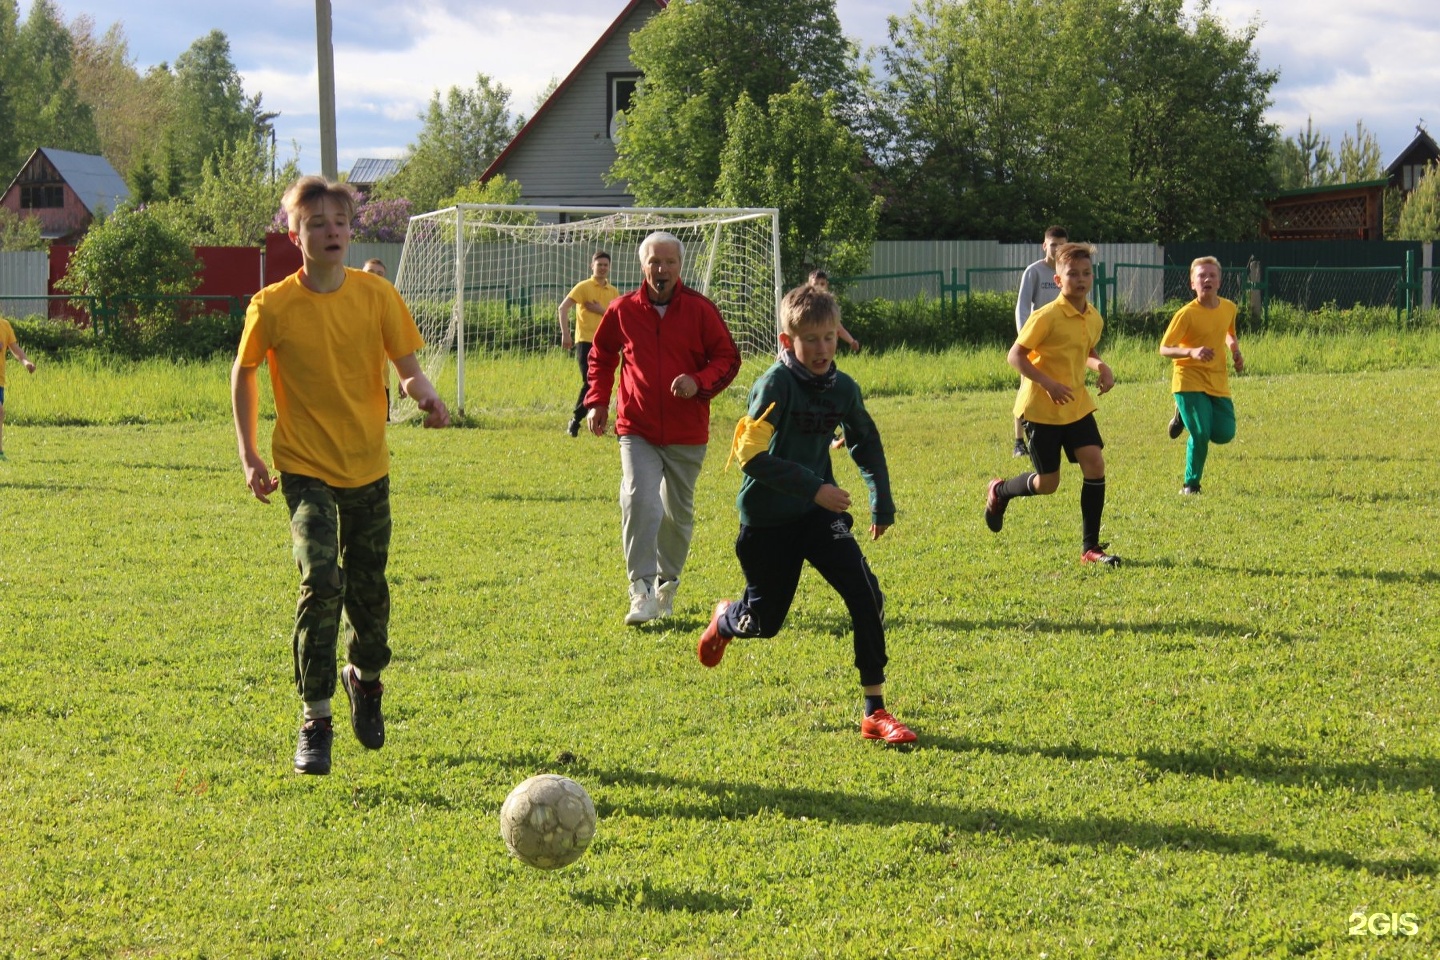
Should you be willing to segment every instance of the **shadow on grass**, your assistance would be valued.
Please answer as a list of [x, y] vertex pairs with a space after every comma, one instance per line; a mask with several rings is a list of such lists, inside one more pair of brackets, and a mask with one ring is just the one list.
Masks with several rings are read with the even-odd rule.
[[[1051, 818], [1018, 814], [989, 807], [972, 807], [943, 803], [923, 803], [895, 797], [734, 781], [686, 779], [649, 771], [587, 769], [583, 761], [574, 775], [602, 785], [640, 787], [652, 791], [646, 796], [628, 796], [617, 809], [602, 801], [595, 804], [602, 817], [618, 813], [651, 817], [675, 817], [701, 820], [744, 819], [762, 814], [889, 826], [907, 823], [934, 824], [956, 833], [997, 834], [1024, 842], [1037, 841], [1067, 845], [1140, 850], [1199, 851], [1226, 855], [1263, 856], [1305, 865], [1366, 871], [1375, 875], [1396, 878], [1436, 874], [1438, 865], [1429, 858], [1369, 859], [1341, 850], [1286, 847], [1263, 833], [1233, 833], [1186, 824], [1156, 823], [1110, 817]], [[708, 799], [688, 802], [684, 797], [697, 791], [708, 795]]]
[[124, 462], [117, 464], [127, 469], [152, 470], [167, 472], [187, 472], [211, 474], [229, 474], [237, 471], [231, 466], [226, 466], [203, 464], [164, 463]]
[[1147, 566], [1184, 569], [1191, 568], [1211, 571], [1225, 575], [1241, 574], [1256, 578], [1301, 579], [1308, 583], [1326, 577], [1341, 580], [1372, 581], [1390, 584], [1432, 585], [1440, 581], [1440, 571], [1434, 570], [1409, 571], [1311, 567], [1303, 569], [1288, 570], [1270, 567], [1259, 567], [1223, 564], [1201, 559], [1187, 559], [1183, 561], [1160, 559], [1146, 562]]
[[1205, 748], [1193, 750], [1144, 750], [1133, 753], [1102, 750], [1078, 745], [1042, 746], [942, 737], [925, 737], [924, 746], [963, 753], [984, 752], [999, 755], [1034, 756], [1072, 761], [1110, 760], [1125, 763], [1137, 761], [1158, 772], [1220, 780], [1247, 778], [1303, 788], [1404, 791], [1424, 791], [1440, 781], [1440, 761], [1433, 757], [1388, 755], [1383, 763], [1350, 762], [1330, 763], [1309, 761], [1303, 751], [1260, 745], [1252, 756]]
[[502, 502], [556, 503], [568, 504], [582, 502], [612, 503], [615, 499], [614, 494], [577, 494], [566, 491], [552, 493], [528, 492], [521, 493], [506, 491], [499, 491], [482, 495], [481, 499]]
[[80, 491], [91, 493], [102, 491], [128, 496], [135, 493], [134, 488], [124, 488], [111, 484], [89, 484], [63, 483], [47, 481], [32, 481], [8, 482], [0, 481], [0, 488], [14, 490], [55, 491]]
[[[1025, 633], [1063, 634], [1070, 633], [1088, 634], [1095, 637], [1131, 635], [1146, 635], [1164, 637], [1188, 650], [1190, 637], [1241, 636], [1256, 632], [1254, 627], [1224, 621], [1182, 617], [1174, 620], [1118, 623], [1109, 621], [1060, 621], [1043, 618], [1029, 619], [1014, 618], [981, 620], [912, 618], [913, 622], [923, 623], [929, 627], [946, 631], [1009, 630]], [[1312, 636], [1306, 637], [1266, 627], [1262, 632], [1267, 639], [1288, 644], [1318, 639]]]
[[751, 906], [748, 898], [733, 897], [705, 891], [689, 890], [660, 886], [645, 879], [638, 882], [623, 882], [598, 890], [572, 891], [571, 897], [582, 904], [608, 909], [622, 908], [671, 912], [700, 913], [705, 912], [736, 913]]

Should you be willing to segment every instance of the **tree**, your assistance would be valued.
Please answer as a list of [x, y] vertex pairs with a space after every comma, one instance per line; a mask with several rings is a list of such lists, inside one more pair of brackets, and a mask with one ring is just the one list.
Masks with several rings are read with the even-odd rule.
[[1362, 120], [1357, 120], [1353, 137], [1347, 132], [1342, 139], [1337, 159], [1334, 166], [1331, 183], [1352, 183], [1380, 179], [1385, 175], [1380, 147], [1377, 139], [1373, 133], [1365, 129]]
[[836, 94], [816, 97], [804, 81], [797, 81], [788, 92], [772, 95], [765, 112], [742, 92], [730, 114], [727, 139], [721, 154], [717, 201], [728, 206], [776, 206], [780, 211], [782, 262], [787, 286], [798, 284], [816, 266], [838, 276], [860, 274], [867, 267], [880, 203], [858, 175], [865, 162], [859, 139], [836, 117]]
[[[1094, 29], [1083, 17], [1068, 17], [1062, 4], [980, 0], [959, 4], [943, 0], [919, 0], [907, 16], [890, 20], [890, 46], [882, 51], [887, 79], [881, 93], [884, 141], [871, 145], [886, 167], [889, 235], [935, 238], [982, 237], [1015, 240], [1036, 238], [1061, 200], [1068, 171], [1083, 169], [1093, 177], [1097, 161], [1077, 154], [1090, 148], [1083, 129], [1073, 136], [1077, 111], [1098, 122], [1108, 106], [1093, 99], [1099, 84], [1072, 80], [1072, 70], [1096, 71], [1073, 59], [1073, 50], [1095, 44]], [[1089, 233], [1071, 214], [1072, 232]], [[1032, 56], [1036, 48], [1046, 48], [1046, 57]], [[1064, 142], [1063, 163], [1060, 152], [1049, 147]]]
[[[97, 36], [94, 19], [82, 14], [70, 23], [69, 30], [74, 50], [74, 74], [80, 98], [89, 106], [94, 117], [101, 152], [120, 174], [128, 180], [142, 156], [152, 152], [150, 146], [156, 131], [168, 126], [171, 109], [169, 93], [157, 93], [153, 79], [142, 77], [135, 67], [123, 28], [119, 23], [112, 24], [102, 35]], [[169, 81], [168, 67], [164, 75]]]
[[1432, 164], [1427, 165], [1425, 172], [1405, 201], [1400, 213], [1396, 233], [1396, 239], [1429, 242], [1440, 240], [1440, 165]]
[[1327, 184], [1334, 161], [1330, 138], [1313, 128], [1313, 118], [1307, 117], [1306, 128], [1289, 138], [1277, 140], [1272, 160], [1278, 187], [1285, 190], [1305, 188]]
[[918, 0], [911, 14], [892, 20], [881, 115], [892, 119], [880, 149], [888, 185], [885, 236], [977, 237], [1010, 240], [1034, 239], [1048, 222], [1064, 222], [1073, 235], [1105, 240], [1227, 239], [1251, 234], [1259, 219], [1259, 199], [1270, 187], [1269, 163], [1276, 131], [1263, 119], [1276, 74], [1261, 69], [1254, 46], [1255, 24], [1233, 34], [1203, 3], [1189, 16], [1182, 0]]
[[17, 251], [42, 251], [47, 249], [48, 243], [42, 236], [42, 224], [38, 217], [19, 214], [7, 208], [0, 207], [0, 252]]
[[17, 168], [35, 148], [43, 146], [86, 153], [98, 153], [99, 140], [91, 110], [81, 99], [73, 73], [73, 51], [70, 37], [52, 0], [35, 0], [24, 23], [14, 28], [15, 5], [7, 0], [0, 11], [0, 95], [0, 129], [0, 141], [9, 146], [11, 153], [0, 157], [10, 167]]
[[632, 60], [644, 74], [630, 108], [624, 113], [617, 134], [617, 159], [609, 176], [626, 183], [640, 205], [701, 206], [713, 200], [730, 111], [743, 93], [763, 109], [772, 95], [785, 93], [796, 80], [805, 80], [812, 90], [835, 91], [838, 114], [848, 117], [856, 112], [857, 91], [853, 47], [842, 35], [833, 0], [674, 0], [631, 37]]
[[299, 166], [293, 156], [276, 175], [274, 147], [246, 138], [221, 149], [220, 154], [206, 161], [200, 183], [190, 198], [167, 200], [151, 207], [150, 211], [193, 245], [252, 246], [263, 243], [287, 185], [299, 176]]
[[1184, 14], [1183, 0], [1131, 0], [1123, 5], [1121, 56], [1104, 60], [1121, 96], [1119, 111], [1128, 161], [1121, 199], [1125, 239], [1167, 241], [1253, 237], [1262, 215], [1262, 197], [1272, 189], [1267, 162], [1277, 133], [1263, 117], [1278, 74], [1261, 69], [1254, 42], [1259, 26], [1255, 21], [1235, 34], [1202, 3], [1192, 20]]
[[498, 174], [483, 182], [476, 180], [462, 187], [450, 196], [443, 199], [440, 203], [441, 208], [465, 204], [482, 204], [513, 205], [522, 203], [522, 185], [503, 174]]
[[214, 30], [197, 40], [176, 59], [169, 91], [172, 109], [169, 123], [164, 132], [170, 136], [173, 154], [169, 165], [178, 176], [165, 177], [169, 196], [182, 196], [200, 183], [206, 161], [218, 156], [227, 148], [243, 140], [268, 141], [268, 127], [260, 128], [259, 96], [247, 99], [240, 76], [231, 59], [229, 42], [222, 30]]
[[18, 112], [21, 100], [18, 90], [20, 72], [23, 68], [18, 43], [19, 16], [16, 0], [0, 0], [0, 163], [6, 170], [16, 170], [24, 159]]
[[423, 126], [416, 143], [410, 145], [401, 169], [376, 187], [376, 196], [383, 199], [408, 198], [417, 210], [426, 211], [441, 208], [441, 199], [453, 193], [463, 185], [477, 180], [515, 135], [523, 124], [523, 118], [511, 116], [508, 106], [512, 92], [502, 84], [494, 83], [488, 75], [480, 72], [472, 89], [450, 87], [443, 100], [437, 89], [422, 117]]

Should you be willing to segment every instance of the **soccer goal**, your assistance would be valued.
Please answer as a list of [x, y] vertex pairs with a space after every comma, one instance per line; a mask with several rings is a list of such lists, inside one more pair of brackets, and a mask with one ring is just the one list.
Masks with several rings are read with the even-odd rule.
[[[427, 375], [447, 394], [453, 380], [456, 409], [464, 412], [466, 364], [507, 353], [547, 351], [560, 345], [557, 306], [577, 282], [589, 277], [592, 254], [601, 249], [611, 254], [611, 282], [625, 294], [641, 284], [638, 245], [648, 233], [663, 229], [683, 243], [682, 278], [686, 285], [706, 295], [717, 305], [744, 357], [775, 352], [778, 302], [781, 292], [777, 209], [551, 207], [523, 205], [462, 205], [411, 217], [395, 283], [427, 343], [418, 358]], [[391, 416], [400, 420], [414, 414], [414, 402], [398, 400]]]

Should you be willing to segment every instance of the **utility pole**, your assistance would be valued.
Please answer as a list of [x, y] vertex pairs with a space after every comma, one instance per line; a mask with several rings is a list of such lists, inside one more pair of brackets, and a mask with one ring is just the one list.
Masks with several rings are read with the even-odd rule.
[[320, 118], [321, 164], [323, 176], [333, 181], [338, 179], [333, 44], [330, 0], [316, 0], [316, 25]]

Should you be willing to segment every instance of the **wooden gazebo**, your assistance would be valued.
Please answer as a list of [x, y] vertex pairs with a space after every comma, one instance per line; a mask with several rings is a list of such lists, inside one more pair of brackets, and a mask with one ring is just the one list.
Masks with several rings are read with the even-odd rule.
[[1389, 180], [1380, 179], [1353, 183], [1314, 187], [1285, 191], [1266, 201], [1266, 216], [1261, 229], [1269, 240], [1383, 240], [1383, 196]]

